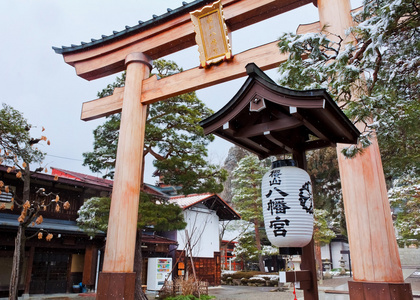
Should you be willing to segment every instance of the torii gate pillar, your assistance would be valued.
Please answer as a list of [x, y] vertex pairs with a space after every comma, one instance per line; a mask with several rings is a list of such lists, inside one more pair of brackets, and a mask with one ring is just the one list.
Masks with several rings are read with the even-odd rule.
[[[349, 242], [350, 251], [352, 256], [353, 281], [349, 281], [349, 291], [350, 299], [364, 300], [385, 299], [412, 299], [411, 285], [404, 282], [399, 254], [395, 236], [381, 159], [377, 140], [374, 138], [371, 145], [360, 155], [352, 159], [346, 159], [340, 151], [347, 145], [337, 144], [337, 150]], [[318, 5], [321, 27], [327, 24], [326, 31], [345, 37], [345, 30], [352, 25], [349, 0], [318, 0]], [[344, 42], [351, 42], [350, 37]]]
[[138, 210], [141, 180], [147, 105], [140, 103], [142, 88], [142, 81], [149, 76], [151, 66], [150, 59], [142, 53], [131, 53], [126, 58], [126, 76], [119, 139], [118, 144], [114, 186], [112, 196], [103, 269], [100, 274], [97, 295], [97, 299], [134, 299], [135, 283], [135, 273], [133, 272], [135, 243], [136, 241]]

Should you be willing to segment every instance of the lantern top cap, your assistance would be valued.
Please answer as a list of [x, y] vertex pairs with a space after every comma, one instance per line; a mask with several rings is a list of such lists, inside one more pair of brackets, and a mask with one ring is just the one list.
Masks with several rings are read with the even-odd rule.
[[279, 160], [272, 162], [272, 169], [281, 167], [290, 166], [297, 166], [295, 160], [291, 159], [285, 159], [283, 160]]

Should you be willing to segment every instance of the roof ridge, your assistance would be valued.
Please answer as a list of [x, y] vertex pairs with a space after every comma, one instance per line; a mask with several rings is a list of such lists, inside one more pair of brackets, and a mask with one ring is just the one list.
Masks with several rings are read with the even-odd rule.
[[186, 195], [179, 195], [171, 197], [170, 196], [170, 200], [185, 198], [187, 198], [199, 196], [212, 195], [217, 195], [214, 193], [206, 192], [208, 193], [198, 193]]
[[58, 54], [62, 54], [66, 53], [80, 50], [95, 46], [98, 46], [102, 44], [110, 41], [139, 31], [146, 28], [151, 25], [164, 19], [172, 18], [186, 10], [193, 10], [202, 5], [211, 2], [211, 0], [195, 0], [189, 3], [182, 1], [182, 6], [174, 9], [167, 8], [167, 12], [164, 13], [159, 16], [153, 14], [151, 19], [144, 22], [139, 20], [137, 25], [131, 26], [126, 25], [124, 29], [120, 31], [113, 31], [113, 33], [109, 35], [101, 35], [101, 38], [96, 39], [92, 38], [90, 42], [81, 42], [80, 45], [71, 44], [70, 46], [66, 46], [56, 47], [52, 46], [52, 49]]

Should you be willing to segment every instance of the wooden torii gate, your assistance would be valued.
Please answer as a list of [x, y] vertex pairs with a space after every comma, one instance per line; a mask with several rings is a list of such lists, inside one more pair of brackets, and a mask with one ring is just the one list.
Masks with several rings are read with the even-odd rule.
[[[272, 69], [287, 59], [287, 55], [280, 55], [276, 41], [235, 55], [233, 59], [207, 68], [198, 67], [160, 80], [149, 76], [151, 61], [186, 48], [195, 45], [195, 34], [189, 13], [214, 1], [197, 0], [178, 8], [151, 20], [90, 42], [53, 49], [63, 55], [65, 62], [74, 67], [78, 76], [91, 80], [126, 70], [125, 88], [116, 89], [112, 96], [84, 103], [81, 118], [86, 121], [122, 111], [113, 191], [103, 270], [99, 278], [97, 299], [132, 299], [134, 294], [134, 277], [133, 268], [141, 174], [147, 105], [170, 97], [246, 76], [246, 63], [253, 62], [263, 70]], [[373, 143], [361, 157], [347, 161], [338, 150], [342, 185], [354, 274], [354, 281], [349, 284], [351, 299], [377, 299], [380, 292], [383, 299], [411, 299], [411, 286], [404, 283], [386, 192], [385, 182], [377, 143]], [[344, 30], [351, 26], [350, 7], [349, 0], [222, 0], [224, 14], [229, 31], [234, 31], [306, 4], [313, 3], [318, 6], [320, 18], [319, 28], [328, 24], [330, 32], [344, 36]]]

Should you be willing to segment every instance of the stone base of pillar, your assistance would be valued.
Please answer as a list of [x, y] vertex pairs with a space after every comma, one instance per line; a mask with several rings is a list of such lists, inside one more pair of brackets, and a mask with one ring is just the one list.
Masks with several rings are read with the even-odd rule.
[[413, 298], [412, 291], [410, 283], [398, 283], [370, 282], [352, 281], [348, 281], [349, 291], [349, 295], [351, 300], [379, 300], [377, 299], [386, 300], [412, 300]]
[[97, 293], [96, 300], [134, 300], [135, 284], [135, 279], [136, 273], [109, 273], [101, 272], [99, 275]]

